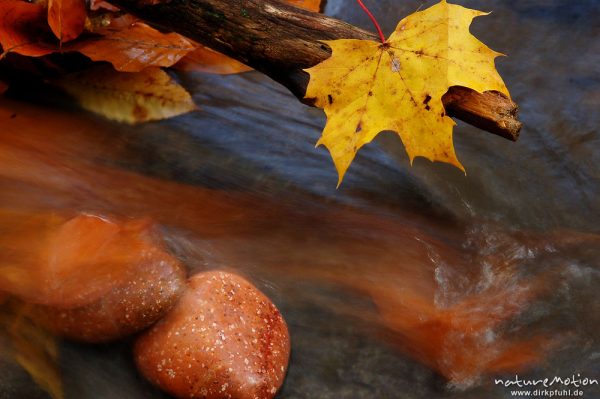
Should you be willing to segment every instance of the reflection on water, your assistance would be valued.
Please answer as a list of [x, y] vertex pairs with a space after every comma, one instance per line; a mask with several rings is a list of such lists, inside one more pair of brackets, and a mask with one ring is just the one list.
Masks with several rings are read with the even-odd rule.
[[[446, 166], [418, 161], [411, 170], [397, 142], [385, 152], [374, 145], [365, 149], [351, 168], [341, 189], [335, 191], [336, 173], [324, 149], [312, 149], [323, 121], [320, 111], [302, 106], [281, 88], [255, 73], [229, 77], [192, 75], [181, 78], [194, 92], [202, 112], [168, 121], [131, 128], [112, 124], [61, 105], [36, 106], [8, 100], [0, 101], [0, 238], [2, 266], [29, 267], [44, 233], [44, 223], [83, 212], [113, 217], [149, 218], [159, 224], [171, 251], [192, 271], [226, 267], [248, 276], [278, 304], [290, 326], [293, 344], [292, 363], [281, 398], [509, 398], [509, 390], [494, 386], [492, 376], [519, 373], [541, 378], [576, 373], [598, 378], [598, 263], [600, 253], [599, 222], [598, 116], [591, 111], [600, 106], [600, 92], [594, 76], [599, 51], [593, 51], [600, 28], [590, 15], [599, 8], [595, 3], [558, 1], [486, 2], [468, 1], [465, 5], [494, 9], [494, 15], [474, 29], [497, 50], [511, 54], [499, 63], [514, 97], [521, 105], [525, 127], [520, 142], [513, 144], [460, 124], [456, 130], [457, 151], [468, 172], [467, 176]], [[62, 342], [59, 356], [67, 398], [163, 397], [135, 375], [127, 342], [97, 347]], [[8, 371], [0, 397], [30, 389], [28, 378], [3, 349], [1, 360]], [[381, 2], [378, 12], [390, 30], [399, 16], [417, 9], [421, 1]], [[368, 28], [368, 20], [341, 1], [331, 0], [327, 11]], [[26, 397], [45, 397], [37, 390]], [[2, 347], [11, 346], [3, 335]], [[24, 230], [22, 215], [28, 215]]]

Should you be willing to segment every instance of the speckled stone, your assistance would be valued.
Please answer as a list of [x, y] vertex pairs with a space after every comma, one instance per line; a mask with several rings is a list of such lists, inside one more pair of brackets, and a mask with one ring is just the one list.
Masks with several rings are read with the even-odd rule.
[[[94, 343], [111, 341], [131, 335], [148, 327], [167, 313], [183, 293], [186, 285], [186, 274], [184, 266], [162, 247], [160, 240], [154, 233], [151, 224], [146, 221], [135, 220], [118, 222], [87, 215], [81, 215], [68, 221], [57, 235], [60, 239], [54, 246], [61, 256], [47, 256], [57, 264], [44, 273], [53, 277], [45, 279], [55, 283], [56, 288], [45, 296], [51, 304], [45, 303], [33, 305], [32, 310], [35, 319], [57, 335], [80, 341]], [[90, 236], [98, 239], [102, 245], [86, 246], [80, 242], [91, 241]], [[108, 269], [102, 276], [95, 271], [103, 267]], [[61, 304], [61, 288], [66, 293]], [[53, 270], [60, 270], [56, 274], [60, 279], [51, 274]]]
[[188, 289], [171, 312], [138, 339], [135, 345], [135, 360], [141, 373], [160, 388], [180, 398], [230, 399], [264, 399], [273, 398], [282, 384], [286, 373], [290, 351], [290, 339], [286, 323], [275, 305], [255, 287], [241, 276], [221, 271], [211, 271], [198, 274], [189, 279]]
[[68, 338], [80, 341], [94, 343], [111, 341], [131, 335], [153, 324], [171, 309], [185, 288], [185, 272], [182, 266], [166, 253], [157, 253], [143, 261], [148, 267], [133, 279], [113, 289], [98, 300], [88, 305], [69, 309], [47, 306], [37, 306], [34, 311], [39, 315], [37, 319], [55, 334]]

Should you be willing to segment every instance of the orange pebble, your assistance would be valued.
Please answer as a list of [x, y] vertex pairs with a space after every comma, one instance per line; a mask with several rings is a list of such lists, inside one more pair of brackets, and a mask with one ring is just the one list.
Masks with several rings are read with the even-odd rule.
[[164, 318], [139, 337], [135, 345], [135, 360], [141, 373], [160, 388], [179, 398], [230, 399], [266, 399], [274, 397], [284, 380], [290, 353], [290, 339], [286, 323], [275, 305], [253, 285], [241, 277], [227, 272], [211, 271], [198, 274], [189, 279], [188, 288], [173, 310]]
[[171, 255], [163, 249], [153, 233], [148, 221], [132, 220], [124, 222], [117, 222], [89, 215], [80, 215], [64, 223], [51, 238], [43, 257], [43, 266], [38, 269], [38, 281], [43, 282], [36, 305], [32, 307], [33, 316], [42, 324], [58, 335], [85, 342], [103, 342], [125, 337], [143, 329], [154, 323], [170, 309], [184, 291], [186, 278], [184, 267]]

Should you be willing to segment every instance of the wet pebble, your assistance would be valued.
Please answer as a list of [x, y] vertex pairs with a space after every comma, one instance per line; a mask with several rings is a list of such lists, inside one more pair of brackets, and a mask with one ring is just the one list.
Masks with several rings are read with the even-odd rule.
[[[57, 236], [61, 238], [61, 242], [55, 250], [59, 250], [63, 264], [55, 266], [62, 271], [54, 281], [55, 287], [50, 304], [36, 304], [31, 311], [39, 322], [57, 335], [85, 342], [104, 342], [118, 339], [133, 334], [153, 324], [172, 308], [185, 289], [186, 277], [184, 266], [162, 247], [151, 226], [147, 221], [134, 220], [123, 222], [118, 222], [88, 215], [81, 215], [66, 223]], [[82, 248], [81, 243], [90, 235], [95, 239], [100, 238], [103, 245]], [[73, 264], [73, 258], [78, 258], [74, 265], [66, 265], [67, 260]], [[110, 231], [99, 236], [98, 231]], [[65, 254], [76, 249], [76, 254]], [[100, 275], [97, 270], [103, 268], [104, 272]], [[78, 246], [72, 243], [79, 239]], [[57, 256], [51, 257], [56, 262]]]
[[160, 388], [179, 398], [230, 399], [260, 399], [273, 398], [284, 380], [290, 353], [290, 339], [286, 323], [278, 310], [270, 300], [248, 281], [235, 274], [219, 271], [211, 271], [198, 274], [189, 279], [188, 288], [173, 310], [164, 318], [138, 338], [134, 348], [136, 364], [143, 375]]

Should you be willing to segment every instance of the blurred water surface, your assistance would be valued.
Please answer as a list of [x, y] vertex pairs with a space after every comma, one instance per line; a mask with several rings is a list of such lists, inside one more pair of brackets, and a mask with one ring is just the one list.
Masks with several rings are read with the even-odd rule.
[[[537, 0], [487, 2], [472, 0], [460, 4], [494, 13], [475, 22], [472, 31], [493, 49], [509, 55], [496, 61], [515, 101], [520, 104], [524, 127], [519, 142], [512, 143], [461, 123], [454, 129], [457, 153], [468, 173], [418, 158], [412, 168], [398, 139], [388, 132], [362, 150], [337, 191], [335, 170], [325, 148], [313, 148], [325, 121], [321, 111], [303, 106], [284, 89], [255, 71], [230, 77], [188, 73], [180, 79], [192, 92], [201, 111], [167, 121], [132, 128], [110, 123], [63, 105], [25, 106], [16, 117], [44, 118], [47, 126], [3, 131], [0, 141], [0, 205], [5, 209], [65, 210], [151, 217], [162, 225], [170, 248], [193, 270], [221, 267], [235, 270], [249, 277], [277, 303], [289, 324], [294, 345], [289, 374], [279, 398], [511, 398], [510, 390], [493, 385], [493, 376], [510, 376], [520, 363], [527, 365], [520, 375], [539, 378], [577, 374], [599, 378], [600, 301], [598, 296], [600, 244], [600, 7], [599, 1]], [[98, 346], [61, 343], [61, 365], [67, 398], [163, 398], [135, 373], [127, 342]], [[383, 0], [370, 5], [386, 32], [390, 33], [400, 18], [432, 2]], [[324, 12], [371, 30], [370, 23], [351, 0], [329, 0]], [[43, 397], [42, 393], [26, 393], [28, 378], [6, 359], [8, 372], [0, 397]], [[49, 111], [73, 117], [73, 131], [52, 132]], [[600, 397], [598, 388], [584, 390], [586, 398]], [[3, 100], [3, 110], [17, 105]]]

